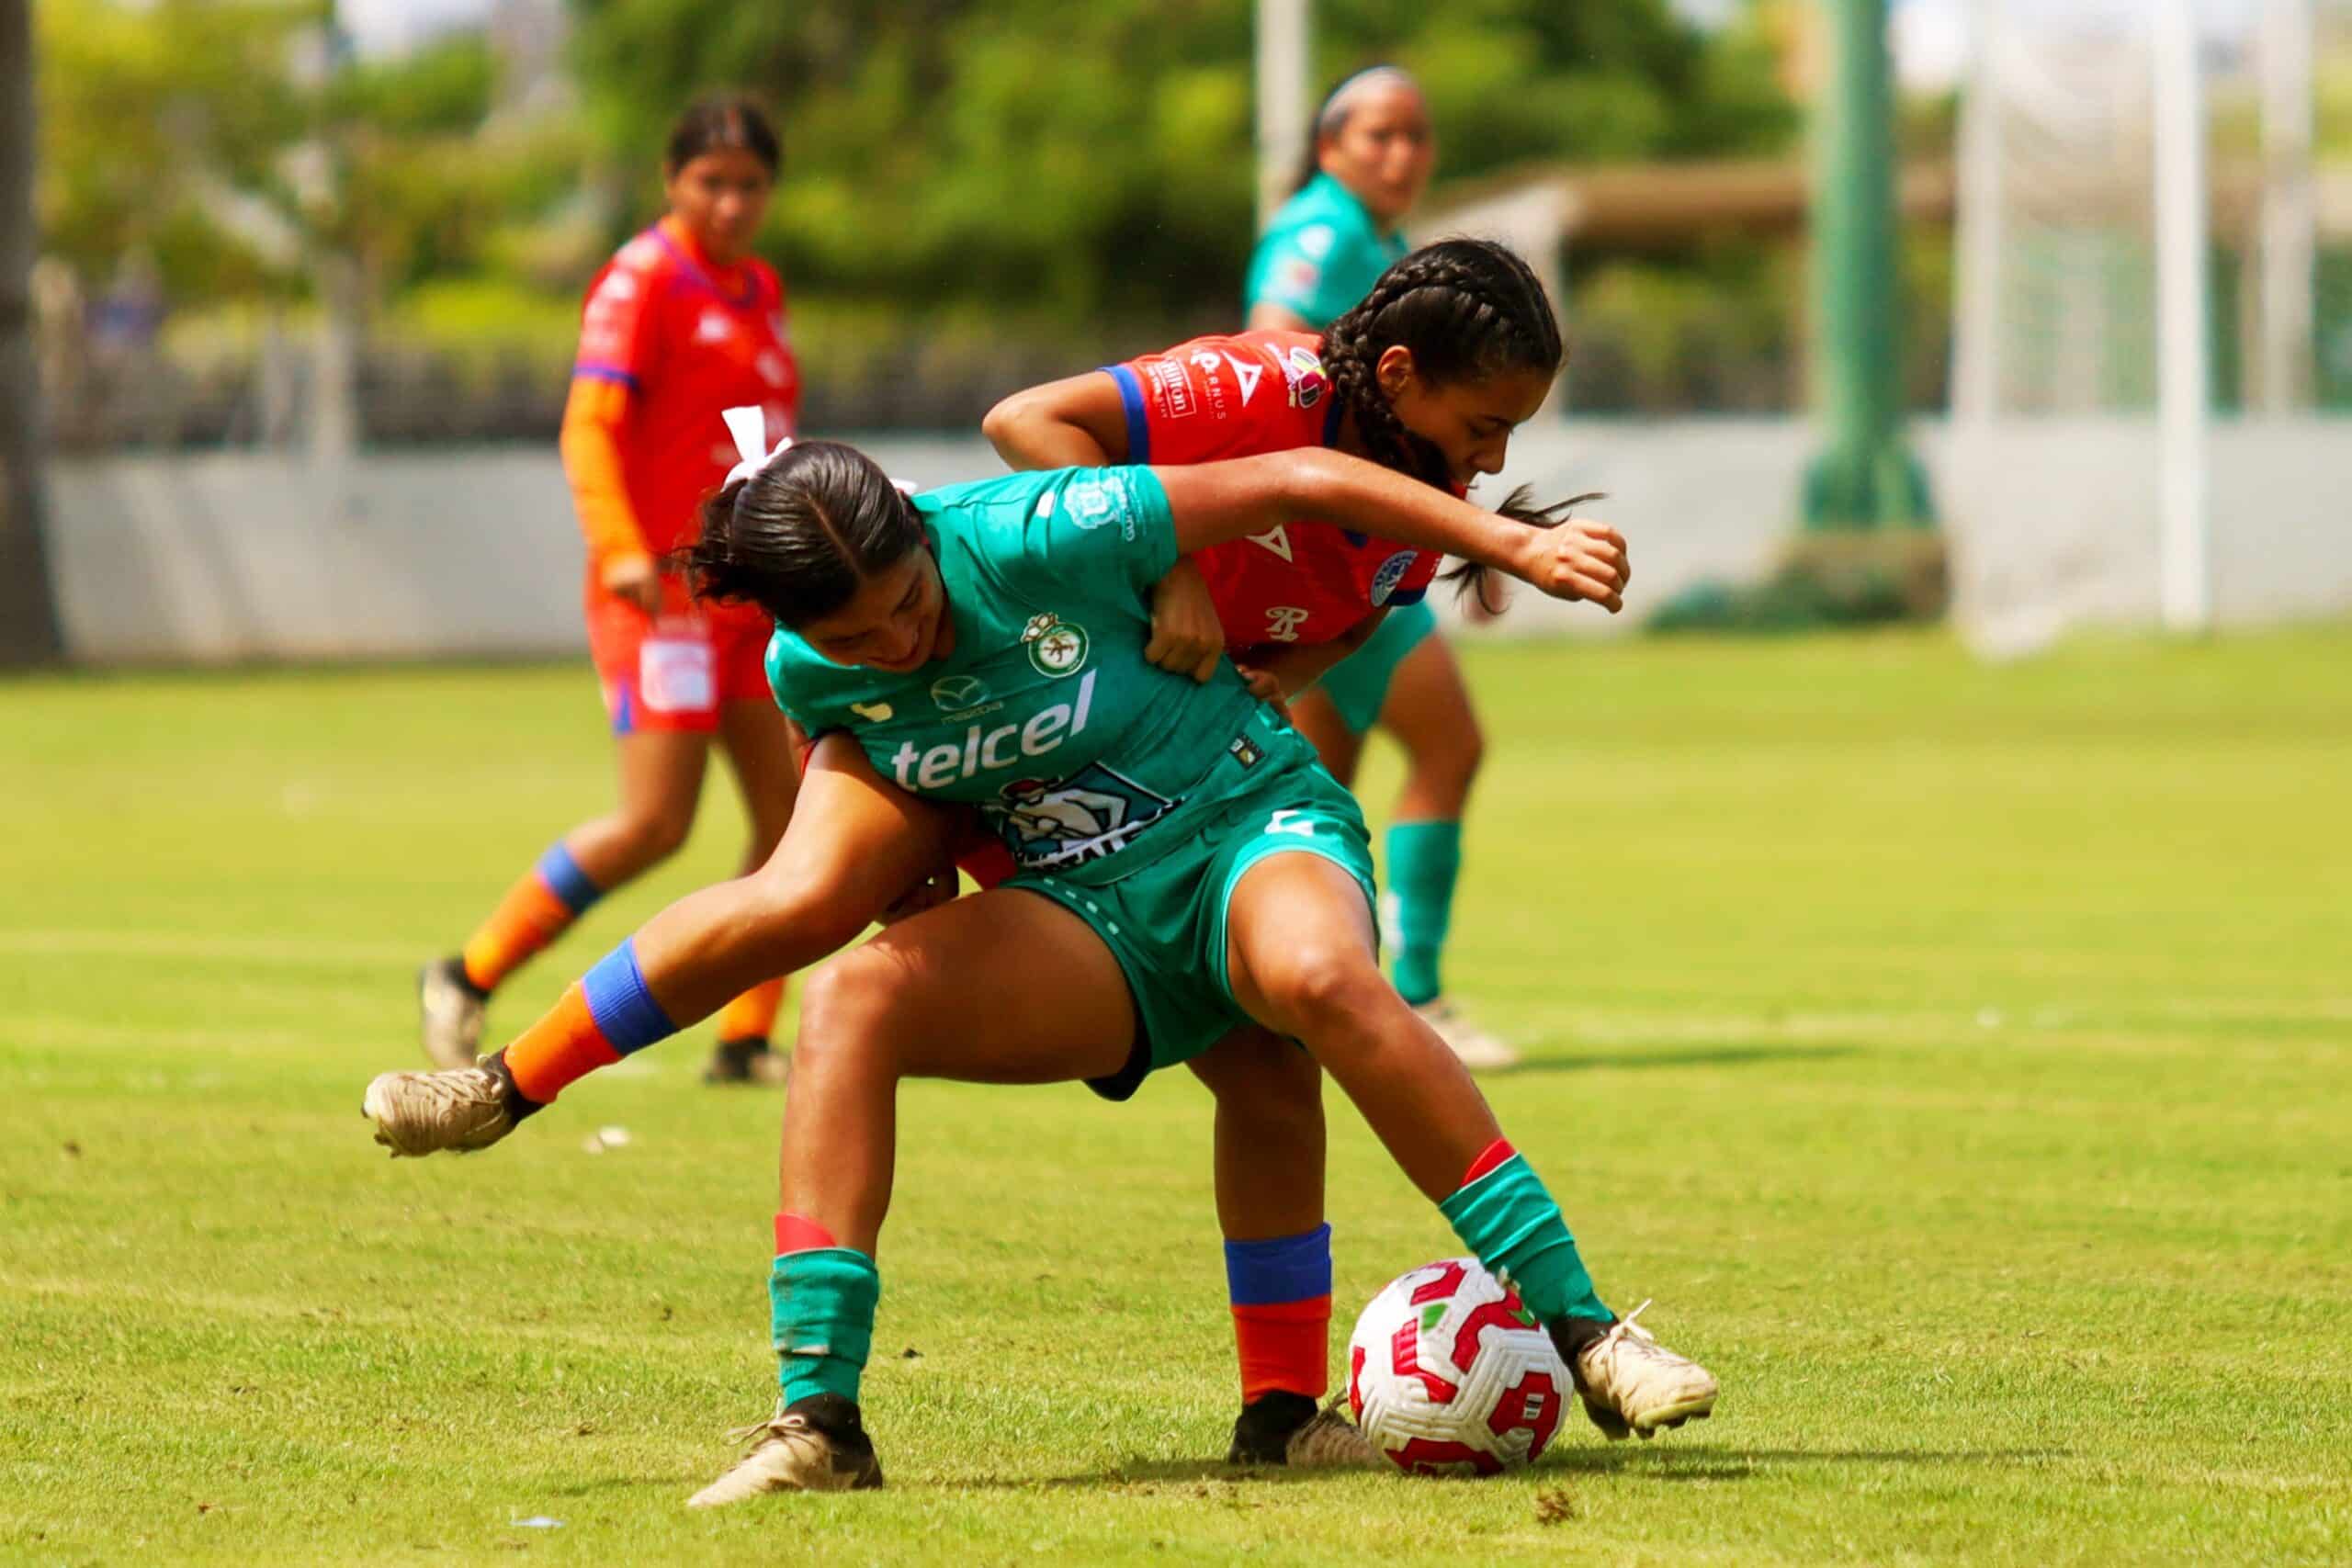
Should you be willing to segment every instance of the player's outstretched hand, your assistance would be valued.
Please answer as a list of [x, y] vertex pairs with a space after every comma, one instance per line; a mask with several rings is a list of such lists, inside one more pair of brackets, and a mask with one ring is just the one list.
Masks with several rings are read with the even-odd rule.
[[1631, 577], [1625, 542], [1614, 528], [1598, 520], [1572, 518], [1535, 534], [1526, 558], [1528, 570], [1515, 573], [1552, 598], [1592, 601], [1614, 615], [1623, 609], [1623, 592]]
[[1152, 635], [1144, 654], [1149, 663], [1204, 683], [1213, 676], [1224, 649], [1224, 631], [1204, 576], [1190, 560], [1181, 559], [1154, 587], [1152, 597]]

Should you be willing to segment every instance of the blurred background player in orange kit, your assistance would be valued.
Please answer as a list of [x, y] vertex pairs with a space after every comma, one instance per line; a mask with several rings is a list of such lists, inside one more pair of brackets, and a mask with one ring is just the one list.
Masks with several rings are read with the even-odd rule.
[[[674, 123], [664, 155], [667, 215], [623, 246], [590, 285], [562, 431], [560, 452], [588, 550], [584, 605], [590, 645], [617, 750], [619, 797], [616, 809], [568, 830], [520, 877], [457, 953], [424, 966], [419, 982], [424, 1051], [437, 1065], [470, 1065], [477, 1052], [487, 999], [510, 973], [561, 933], [597, 899], [671, 855], [689, 835], [714, 736], [733, 765], [750, 822], [745, 867], [761, 865], [783, 832], [797, 781], [787, 726], [768, 693], [762, 662], [772, 623], [753, 608], [694, 604], [683, 581], [659, 563], [691, 536], [700, 499], [719, 486], [735, 458], [718, 414], [729, 406], [759, 406], [772, 441], [793, 432], [800, 391], [777, 274], [751, 253], [780, 166], [779, 139], [757, 106], [731, 96], [697, 102]], [[768, 1043], [785, 984], [777, 977], [746, 993], [719, 1013], [711, 1081], [779, 1081], [786, 1065]]]

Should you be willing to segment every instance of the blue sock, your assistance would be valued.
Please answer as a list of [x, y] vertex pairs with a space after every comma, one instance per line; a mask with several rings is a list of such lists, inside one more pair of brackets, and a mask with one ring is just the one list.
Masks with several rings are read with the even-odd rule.
[[598, 1030], [616, 1053], [625, 1056], [677, 1032], [677, 1028], [649, 991], [630, 938], [602, 959], [583, 976], [581, 986]]

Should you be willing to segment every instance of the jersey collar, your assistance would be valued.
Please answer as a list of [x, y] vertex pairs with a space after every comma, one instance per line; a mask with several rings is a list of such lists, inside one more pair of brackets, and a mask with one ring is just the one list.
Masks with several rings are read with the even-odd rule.
[[671, 220], [665, 218], [650, 230], [656, 242], [674, 261], [690, 280], [733, 307], [745, 308], [756, 303], [758, 296], [758, 283], [747, 265], [743, 270], [743, 286], [740, 293], [731, 293], [720, 286], [715, 275], [689, 240], [673, 231]]

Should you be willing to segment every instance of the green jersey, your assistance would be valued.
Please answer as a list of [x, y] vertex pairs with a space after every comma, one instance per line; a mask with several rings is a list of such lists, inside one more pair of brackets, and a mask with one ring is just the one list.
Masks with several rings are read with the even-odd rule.
[[834, 665], [790, 630], [778, 627], [766, 650], [767, 679], [781, 708], [809, 735], [847, 732], [881, 774], [912, 794], [978, 806], [1023, 870], [1101, 886], [1144, 868], [1193, 834], [1218, 804], [1254, 779], [1314, 761], [1308, 745], [1254, 698], [1228, 663], [1205, 685], [1148, 664], [1150, 590], [1178, 558], [1166, 491], [1148, 468], [1029, 472], [923, 492], [913, 498], [940, 568], [954, 630], [953, 652], [910, 673]]
[[1292, 310], [1317, 332], [1361, 301], [1385, 269], [1408, 253], [1401, 231], [1381, 232], [1374, 217], [1360, 199], [1328, 174], [1318, 174], [1275, 213], [1253, 254], [1245, 288], [1245, 308], [1270, 302]]

